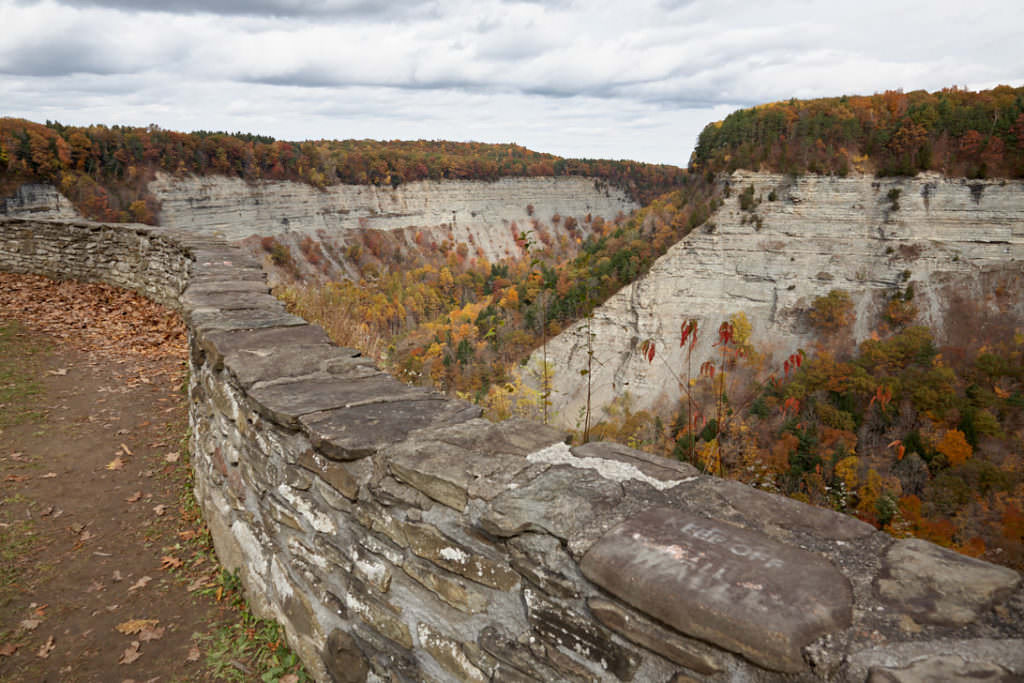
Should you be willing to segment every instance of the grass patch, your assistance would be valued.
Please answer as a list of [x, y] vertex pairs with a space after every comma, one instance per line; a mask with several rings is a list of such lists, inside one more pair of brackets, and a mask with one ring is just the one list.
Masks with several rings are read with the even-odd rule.
[[47, 350], [46, 346], [31, 338], [21, 325], [16, 322], [0, 322], [0, 429], [20, 424], [42, 421], [44, 413], [36, 408], [43, 389], [31, 370], [31, 363], [34, 357]]
[[31, 508], [33, 503], [18, 493], [12, 496], [0, 499], [0, 606], [5, 605], [10, 598], [18, 589], [18, 583], [27, 561], [32, 555], [38, 540], [33, 518], [26, 518], [23, 511]]

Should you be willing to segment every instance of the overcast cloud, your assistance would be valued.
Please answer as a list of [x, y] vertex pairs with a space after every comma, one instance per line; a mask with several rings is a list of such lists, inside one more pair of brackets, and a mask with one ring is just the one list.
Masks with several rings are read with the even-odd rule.
[[77, 124], [157, 124], [164, 128], [242, 130], [288, 139], [351, 138], [472, 140], [519, 143], [537, 150], [569, 156], [628, 158], [685, 165], [701, 128], [738, 107], [787, 98], [871, 93], [893, 88], [932, 90], [955, 84], [975, 88], [1024, 84], [1024, 4], [1018, 0], [979, 2], [748, 2], [681, 0], [584, 1], [438, 0], [187, 0], [179, 3], [150, 0], [0, 0], [0, 115]]

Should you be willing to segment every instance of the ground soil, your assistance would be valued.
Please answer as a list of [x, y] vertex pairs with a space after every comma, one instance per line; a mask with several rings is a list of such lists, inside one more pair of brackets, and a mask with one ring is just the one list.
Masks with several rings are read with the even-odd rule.
[[[132, 295], [98, 285], [85, 286], [0, 274], [0, 681], [144, 681], [261, 680], [255, 660], [267, 658], [244, 641], [263, 626], [231, 606], [232, 580], [221, 572], [191, 495], [186, 436], [185, 355], [183, 328], [176, 316]], [[305, 677], [294, 666], [282, 667], [267, 680], [295, 681]]]

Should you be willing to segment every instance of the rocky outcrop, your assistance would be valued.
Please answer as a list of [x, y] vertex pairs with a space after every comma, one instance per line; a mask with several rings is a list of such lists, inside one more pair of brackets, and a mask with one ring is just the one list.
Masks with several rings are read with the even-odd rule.
[[[637, 408], [648, 408], [679, 395], [677, 376], [685, 366], [678, 335], [682, 322], [697, 317], [702, 333], [693, 357], [696, 367], [711, 355], [719, 323], [742, 311], [753, 325], [752, 340], [757, 348], [784, 356], [813, 341], [806, 313], [815, 298], [837, 288], [849, 292], [856, 306], [855, 339], [868, 337], [890, 295], [912, 287], [920, 321], [932, 328], [940, 342], [963, 330], [971, 315], [987, 312], [1005, 316], [1007, 320], [1024, 320], [1024, 299], [1018, 295], [1024, 285], [1024, 181], [972, 181], [929, 175], [907, 178], [788, 176], [738, 171], [727, 180], [731, 194], [709, 220], [659, 258], [647, 275], [617, 293], [596, 311], [590, 328], [593, 335], [592, 404], [600, 407], [629, 391]], [[587, 362], [586, 325], [579, 322], [548, 343], [547, 355], [555, 370], [552, 401], [561, 423], [572, 427], [585, 401], [586, 385], [579, 377]], [[658, 359], [649, 364], [637, 347], [643, 339], [654, 339]], [[740, 195], [747, 190], [749, 211], [742, 209]]]
[[190, 446], [197, 495], [223, 566], [240, 572], [252, 609], [281, 621], [291, 645], [318, 681], [708, 681], [1014, 680], [1024, 678], [1024, 584], [1019, 574], [913, 539], [896, 540], [851, 517], [697, 473], [693, 467], [608, 443], [568, 447], [561, 431], [524, 421], [486, 422], [475, 407], [397, 382], [354, 351], [332, 345], [321, 329], [289, 314], [268, 291], [261, 265], [235, 247], [183, 230], [88, 223], [0, 219], [0, 268], [114, 282], [179, 307], [188, 323]]
[[[533, 218], [553, 226], [552, 216], [574, 217], [582, 227], [587, 214], [612, 219], [621, 212], [627, 214], [638, 206], [621, 190], [598, 180], [579, 177], [536, 178], [504, 178], [493, 182], [459, 180], [410, 182], [399, 186], [333, 185], [322, 190], [296, 182], [272, 181], [250, 184], [236, 178], [213, 176], [175, 178], [162, 173], [149, 187], [161, 203], [160, 224], [167, 227], [187, 229], [236, 241], [252, 235], [275, 235], [294, 232], [338, 238], [346, 232], [360, 228], [386, 230], [421, 228], [437, 243], [447, 238], [453, 245], [462, 241], [491, 261], [522, 254], [513, 237], [513, 222], [521, 232], [530, 229]], [[564, 222], [554, 229], [564, 229]]]
[[25, 218], [40, 218], [62, 220], [73, 220], [81, 217], [69, 200], [58, 192], [51, 184], [25, 183], [18, 188], [13, 196], [0, 200], [0, 215]]

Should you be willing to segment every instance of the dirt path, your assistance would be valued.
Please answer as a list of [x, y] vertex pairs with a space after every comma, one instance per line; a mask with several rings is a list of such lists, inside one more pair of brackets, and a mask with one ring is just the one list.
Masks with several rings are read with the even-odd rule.
[[305, 679], [273, 624], [256, 620], [244, 610], [233, 578], [221, 572], [191, 496], [186, 435], [184, 343], [180, 321], [152, 304], [112, 288], [52, 283], [42, 279], [0, 275], [0, 681], [161, 681], [244, 680], [296, 681]]

